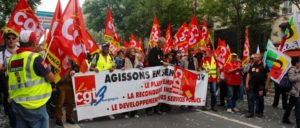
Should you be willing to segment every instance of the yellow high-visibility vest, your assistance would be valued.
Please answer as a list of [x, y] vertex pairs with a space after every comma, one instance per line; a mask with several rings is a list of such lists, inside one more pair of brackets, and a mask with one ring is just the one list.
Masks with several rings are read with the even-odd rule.
[[207, 62], [203, 63], [202, 68], [208, 70], [208, 73], [209, 77], [213, 78], [217, 78], [217, 67], [216, 62], [213, 56], [212, 56], [210, 61], [205, 61]]
[[99, 55], [96, 67], [99, 71], [107, 70], [111, 69], [114, 65], [114, 61], [112, 57], [109, 55], [107, 55], [107, 60], [104, 58], [102, 54], [99, 54]]
[[40, 55], [37, 53], [35, 53], [27, 51], [12, 56], [8, 63], [8, 70], [7, 68], [8, 75], [9, 95], [9, 99], [14, 101], [19, 104], [25, 108], [30, 109], [36, 109], [46, 104], [46, 102], [50, 99], [52, 90], [50, 83], [46, 81], [44, 77], [39, 76], [35, 73], [33, 65], [34, 65], [34, 60]]

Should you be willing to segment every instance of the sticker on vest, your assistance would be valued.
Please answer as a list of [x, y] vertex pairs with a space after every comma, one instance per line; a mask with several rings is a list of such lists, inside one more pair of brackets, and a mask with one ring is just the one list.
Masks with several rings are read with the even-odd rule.
[[24, 62], [23, 59], [18, 59], [20, 60], [16, 60], [12, 61], [10, 67], [9, 71], [12, 72], [22, 71], [23, 69]]

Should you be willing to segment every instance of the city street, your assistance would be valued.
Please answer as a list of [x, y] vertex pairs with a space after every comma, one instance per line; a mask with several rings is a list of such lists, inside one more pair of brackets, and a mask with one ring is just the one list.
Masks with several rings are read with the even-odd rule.
[[[81, 121], [76, 125], [70, 125], [65, 123], [65, 128], [116, 128], [200, 128], [216, 128], [220, 127], [227, 128], [292, 128], [296, 125], [285, 125], [281, 123], [283, 112], [281, 105], [277, 108], [273, 108], [271, 105], [273, 101], [273, 95], [268, 95], [265, 100], [265, 114], [263, 118], [259, 118], [257, 117], [249, 119], [245, 117], [246, 112], [246, 108], [247, 102], [241, 103], [240, 101], [239, 104], [242, 112], [231, 113], [227, 113], [223, 107], [218, 107], [218, 112], [207, 111], [195, 110], [182, 111], [179, 107], [173, 107], [172, 112], [162, 115], [157, 115], [147, 116], [144, 111], [139, 111], [140, 118], [134, 118], [124, 119], [122, 115], [117, 115], [115, 120], [111, 120], [107, 117], [103, 117], [85, 121]], [[50, 127], [59, 128], [55, 124], [55, 120], [50, 120]], [[296, 122], [295, 121], [294, 111], [290, 118], [292, 122]]]
[[[265, 114], [263, 118], [259, 118], [257, 117], [249, 119], [245, 117], [246, 112], [246, 108], [247, 102], [241, 103], [240, 101], [239, 104], [242, 112], [231, 113], [227, 113], [224, 107], [218, 107], [218, 112], [195, 110], [191, 110], [183, 111], [177, 107], [174, 106], [171, 112], [166, 114], [161, 115], [157, 115], [147, 116], [144, 111], [139, 111], [140, 117], [138, 118], [134, 118], [124, 119], [122, 115], [117, 115], [115, 120], [111, 120], [107, 117], [96, 118], [92, 120], [88, 120], [82, 121], [75, 125], [71, 125], [64, 122], [64, 127], [67, 128], [124, 128], [187, 128], [215, 128], [219, 127], [228, 128], [292, 128], [296, 125], [285, 125], [281, 123], [283, 112], [281, 105], [277, 108], [273, 108], [271, 105], [273, 101], [272, 95], [268, 95], [266, 99], [265, 105]], [[3, 111], [1, 111], [0, 117], [0, 128], [9, 128], [7, 116], [3, 116]], [[55, 120], [50, 118], [50, 128], [60, 128], [55, 125]], [[295, 121], [294, 111], [290, 118], [292, 122], [296, 122]]]

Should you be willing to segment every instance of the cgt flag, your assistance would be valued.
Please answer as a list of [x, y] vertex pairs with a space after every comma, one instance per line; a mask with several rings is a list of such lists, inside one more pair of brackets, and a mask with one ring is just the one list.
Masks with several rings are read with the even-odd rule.
[[114, 54], [116, 54], [118, 50], [120, 47], [120, 41], [119, 36], [115, 31], [115, 26], [114, 26], [112, 14], [110, 8], [107, 8], [107, 12], [106, 23], [104, 34], [104, 40], [111, 43], [110, 48], [110, 52]]
[[82, 23], [82, 22], [80, 18], [81, 12], [79, 12], [80, 9], [78, 0], [70, 0], [58, 24], [58, 28], [55, 30], [54, 34], [55, 38], [59, 39], [61, 49], [63, 50], [65, 54], [71, 58], [74, 62], [80, 66], [80, 71], [82, 72], [86, 72], [87, 70], [87, 65], [85, 60], [86, 56], [86, 47], [84, 41], [84, 34], [85, 30], [83, 24], [79, 24]]
[[5, 29], [5, 32], [12, 32], [16, 34], [17, 36], [21, 31], [22, 30], [30, 30], [35, 31], [38, 39], [40, 38], [43, 31], [43, 29], [38, 18], [37, 17], [34, 12], [25, 0], [19, 0], [18, 4], [16, 6], [13, 11]]
[[245, 35], [245, 39], [243, 52], [242, 61], [242, 66], [245, 66], [248, 62], [250, 58], [250, 50], [249, 52], [250, 47], [249, 40], [248, 36], [249, 28], [246, 28]]
[[184, 54], [185, 52], [186, 54], [189, 44], [188, 46], [189, 42], [190, 36], [189, 26], [188, 28], [186, 21], [179, 29], [175, 35], [174, 37], [175, 39], [175, 50], [179, 50], [180, 52]]
[[195, 14], [192, 18], [192, 19], [189, 27], [190, 31], [189, 47], [193, 47], [197, 45], [198, 44], [199, 44], [201, 37], [201, 31], [196, 17]]
[[279, 51], [274, 47], [273, 43], [269, 40], [267, 46], [267, 50], [264, 55], [264, 61], [269, 69], [270, 71], [270, 75], [272, 80], [279, 84], [284, 75], [285, 75], [291, 66], [291, 58], [288, 56]]
[[152, 48], [156, 46], [159, 38], [161, 35], [161, 33], [159, 23], [157, 17], [155, 17], [153, 22], [152, 29], [150, 34], [150, 38], [149, 42], [150, 48]]
[[174, 73], [174, 81], [172, 85], [172, 93], [178, 94], [186, 97], [190, 99], [194, 99], [195, 97], [195, 89], [197, 81], [197, 74], [187, 70], [178, 66], [175, 66]]
[[231, 55], [230, 51], [227, 47], [227, 45], [225, 41], [224, 39], [224, 41], [220, 39], [218, 39], [218, 46], [216, 50], [215, 51], [215, 55], [217, 63], [220, 69], [221, 70], [222, 70], [224, 66], [225, 66], [227, 62], [229, 62]]
[[[58, 23], [62, 15], [61, 5], [59, 0], [57, 4], [53, 18], [50, 26], [50, 30], [48, 33], [47, 38], [45, 44], [45, 49], [48, 53], [46, 57], [47, 60], [52, 66], [54, 74], [54, 79], [55, 83], [59, 82], [63, 76], [67, 71], [70, 66], [68, 62], [69, 60], [68, 56], [64, 53], [60, 46], [60, 43], [58, 39], [56, 38], [55, 37], [54, 33], [57, 28]], [[51, 41], [51, 45], [50, 43]]]
[[171, 26], [169, 23], [168, 26], [166, 33], [165, 39], [165, 43], [163, 49], [163, 51], [166, 55], [168, 53], [173, 49], [174, 49], [173, 39], [172, 38], [172, 33]]

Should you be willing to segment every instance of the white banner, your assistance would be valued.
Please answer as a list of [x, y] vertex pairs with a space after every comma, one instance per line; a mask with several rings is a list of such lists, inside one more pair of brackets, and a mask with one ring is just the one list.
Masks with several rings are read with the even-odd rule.
[[208, 78], [207, 73], [201, 73], [197, 72], [198, 78], [193, 99], [185, 97], [176, 93], [176, 89], [172, 88], [174, 71], [174, 67], [165, 67], [159, 66], [157, 67], [153, 67], [141, 69], [120, 70], [116, 70], [112, 73], [105, 71], [98, 73], [91, 72], [82, 74], [77, 74], [72, 78], [75, 100], [78, 116], [78, 120], [81, 120], [110, 115], [136, 110], [142, 109], [154, 106], [160, 103], [166, 103], [172, 105], [183, 105], [204, 106], [206, 99]]

